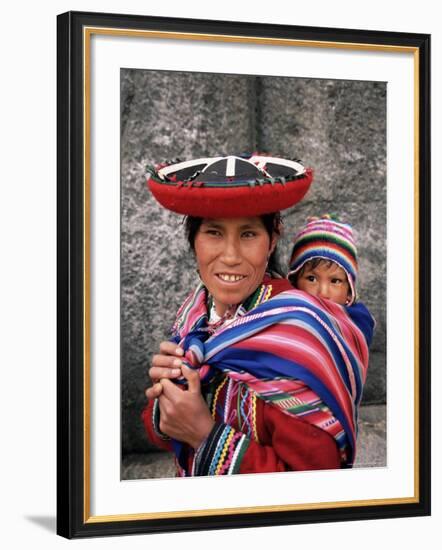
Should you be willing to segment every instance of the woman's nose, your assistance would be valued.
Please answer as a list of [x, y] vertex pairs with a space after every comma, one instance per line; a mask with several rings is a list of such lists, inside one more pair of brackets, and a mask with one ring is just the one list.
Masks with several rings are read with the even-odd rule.
[[239, 244], [233, 239], [227, 239], [224, 247], [222, 253], [222, 260], [229, 265], [233, 264], [237, 264], [240, 260], [241, 256], [239, 248]]

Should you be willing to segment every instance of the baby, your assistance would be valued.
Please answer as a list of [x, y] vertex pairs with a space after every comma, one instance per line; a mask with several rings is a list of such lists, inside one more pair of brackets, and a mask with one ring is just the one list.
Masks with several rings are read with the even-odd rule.
[[310, 218], [305, 226], [295, 237], [290, 260], [288, 278], [294, 287], [317, 297], [329, 299], [341, 305], [348, 306], [354, 304], [356, 297], [355, 286], [357, 270], [357, 252], [351, 226], [336, 220], [329, 215], [325, 215], [320, 218]]

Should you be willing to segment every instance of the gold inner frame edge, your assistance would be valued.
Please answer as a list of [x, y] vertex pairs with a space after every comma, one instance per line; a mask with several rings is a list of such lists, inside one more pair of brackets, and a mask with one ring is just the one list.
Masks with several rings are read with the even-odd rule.
[[[139, 520], [184, 518], [220, 515], [309, 510], [332, 508], [350, 508], [360, 506], [371, 506], [415, 503], [419, 501], [419, 298], [418, 290], [419, 278], [419, 236], [415, 233], [419, 226], [419, 81], [420, 68], [419, 63], [419, 51], [418, 47], [341, 42], [271, 38], [267, 37], [249, 37], [230, 35], [140, 30], [85, 26], [83, 30], [83, 76], [84, 110], [83, 114], [84, 130], [84, 177], [83, 181], [84, 199], [83, 205], [84, 219], [84, 277], [84, 400], [83, 407], [84, 429], [84, 515], [84, 523], [95, 523]], [[91, 516], [90, 509], [90, 323], [90, 127], [90, 42], [92, 34], [131, 37], [260, 44], [265, 45], [323, 48], [400, 53], [412, 53], [414, 60], [414, 220], [415, 227], [414, 253], [414, 341], [414, 391], [414, 495], [409, 497], [318, 503], [312, 503], [192, 510], [96, 516]]]

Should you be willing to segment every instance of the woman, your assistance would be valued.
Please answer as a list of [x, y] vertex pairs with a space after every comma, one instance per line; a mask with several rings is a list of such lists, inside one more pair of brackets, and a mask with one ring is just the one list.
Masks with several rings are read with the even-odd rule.
[[178, 312], [172, 341], [161, 343], [160, 354], [154, 356], [149, 374], [155, 384], [145, 392], [150, 402], [142, 415], [147, 433], [153, 443], [176, 452], [178, 475], [189, 476], [338, 468], [351, 465], [354, 457], [356, 417], [368, 360], [367, 338], [341, 307], [294, 290], [278, 271], [275, 261], [275, 252], [280, 229], [279, 211], [301, 200], [312, 182], [312, 173], [298, 162], [257, 155], [245, 158], [233, 157], [204, 159], [162, 167], [150, 175], [149, 188], [164, 207], [188, 216], [186, 226], [190, 245], [195, 254], [201, 282], [185, 301]]

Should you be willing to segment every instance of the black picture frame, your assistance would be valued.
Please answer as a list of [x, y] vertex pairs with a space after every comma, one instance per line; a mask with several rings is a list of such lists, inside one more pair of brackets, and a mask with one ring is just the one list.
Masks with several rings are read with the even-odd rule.
[[[77, 12], [69, 12], [57, 16], [57, 176], [58, 186], [57, 209], [57, 270], [58, 274], [57, 293], [57, 356], [58, 366], [57, 397], [57, 534], [67, 538], [233, 528], [430, 515], [430, 235], [430, 36], [426, 34], [403, 33], [234, 22]], [[85, 147], [85, 117], [84, 54], [85, 28], [100, 28], [119, 30], [153, 31], [241, 37], [245, 39], [262, 38], [340, 44], [350, 48], [353, 44], [412, 49], [418, 64], [418, 94], [416, 140], [418, 152], [418, 169], [416, 174], [418, 189], [418, 248], [417, 271], [420, 282], [416, 299], [418, 311], [417, 387], [416, 404], [419, 438], [417, 453], [416, 488], [414, 499], [395, 503], [374, 502], [362, 505], [335, 506], [277, 511], [268, 510], [245, 513], [225, 513], [176, 517], [165, 514], [147, 518], [95, 518], [90, 516], [88, 501], [90, 497], [85, 479], [90, 474], [85, 453], [87, 438], [87, 417], [84, 404], [90, 398], [85, 367], [85, 348], [89, 335], [85, 321], [85, 310], [89, 305], [84, 277], [89, 268], [89, 245], [85, 229], [89, 211], [84, 207]]]

